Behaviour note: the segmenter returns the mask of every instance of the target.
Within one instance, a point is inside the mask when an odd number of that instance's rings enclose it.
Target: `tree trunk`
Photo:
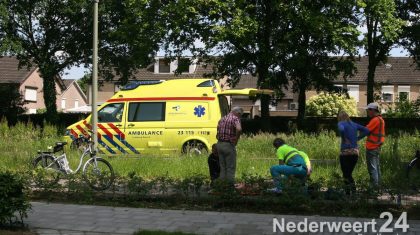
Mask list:
[[[270,103],[270,99],[271,97],[267,95],[263,95],[260,97],[261,117],[261,127],[262,131],[268,132],[271,130],[270,115],[269,107]],[[266,74],[268,74],[268,67],[264,67],[263,69],[259,70],[258,75],[259,84],[264,84],[267,78]],[[263,85],[258,88],[265,89],[270,88]]]
[[[375,61],[375,60],[374,56],[369,56],[369,61],[367,79],[367,102],[368,104],[374,102],[374,87],[375,83],[374,81],[375,73],[377,65]]]
[[[306,108],[306,90],[304,87],[300,87],[299,89],[298,104],[298,110],[297,123],[299,130],[303,125],[305,116]]]
[[[266,118],[270,116],[269,108],[270,102],[270,96],[266,95],[262,95],[264,96],[261,96],[261,117],[262,117]]]
[[[268,118],[270,115],[269,110],[270,100],[270,96],[266,95],[262,95],[261,98],[260,107],[261,105],[261,117],[264,118]],[[266,80],[267,79],[266,74],[268,74],[268,66],[266,69],[264,68],[260,70],[259,69],[258,76],[259,84],[264,84],[264,83]],[[264,85],[259,85],[261,86],[257,88],[265,89],[269,89],[269,87],[265,87]]]
[[[58,117],[57,113],[56,100],[56,93],[55,78],[54,80],[55,75],[50,75],[47,73],[43,73],[41,70],[41,74],[43,78],[43,91],[44,103],[46,107],[46,121],[55,125]]]

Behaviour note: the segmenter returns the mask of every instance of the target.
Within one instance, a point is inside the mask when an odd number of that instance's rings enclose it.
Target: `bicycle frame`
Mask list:
[[[80,157],[78,165],[76,169],[77,170],[74,170],[69,167],[69,168],[71,171],[70,173],[65,171],[64,168],[64,167],[60,161],[63,157],[64,158],[68,161],[66,153],[64,153],[58,156],[55,156],[53,153],[52,155],[54,158],[54,162],[57,162],[60,167],[60,171],[61,170],[66,174],[75,174],[79,172],[82,168],[83,165],[84,167],[84,158],[89,155],[90,155],[90,157],[95,159],[95,160],[94,162],[96,167],[96,154],[92,151],[91,143],[89,143],[88,147],[86,147],[84,151]],[[52,164],[51,164],[47,167],[51,167]]]
[[[73,172],[76,173],[80,170],[81,170],[82,166],[84,162],[84,158],[89,155],[90,155],[91,158],[96,158],[96,153],[95,155],[92,151],[92,145],[93,144],[89,143],[88,148],[87,146],[80,158],[79,163],[77,169]],[[95,163],[96,165],[96,160]]]

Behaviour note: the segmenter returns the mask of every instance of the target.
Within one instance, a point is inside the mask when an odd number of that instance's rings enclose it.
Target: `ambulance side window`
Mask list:
[[[165,119],[165,102],[131,102],[129,105],[128,118],[128,122],[133,122],[154,121],[164,121]]]
[[[112,103],[103,107],[98,113],[98,121],[102,123],[111,122],[121,122],[124,108],[124,103]]]

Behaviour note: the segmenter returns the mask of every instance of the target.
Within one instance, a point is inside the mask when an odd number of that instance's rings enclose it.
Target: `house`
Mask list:
[[[62,92],[60,97],[59,98],[57,106],[60,111],[67,112],[68,110],[77,109],[87,105],[87,98],[85,94],[80,87],[75,79],[64,79],[62,80],[65,86],[65,90],[63,91]]]
[[[389,57],[387,63],[379,65],[376,70],[375,79],[377,86],[376,92],[381,98],[380,102],[384,108],[391,106],[400,99],[416,100],[419,96],[420,90],[420,71],[409,57]],[[164,80],[180,78],[192,79],[202,77],[211,73],[213,68],[209,65],[205,65],[194,63],[186,64],[186,62],[170,61],[162,57],[156,57],[155,62],[144,69],[139,70],[135,75],[135,80]],[[334,83],[336,86],[348,91],[349,96],[355,99],[360,113],[363,113],[364,109],[367,105],[367,88],[366,81],[367,79],[368,57],[360,57],[354,62],[358,72],[352,77],[346,79],[339,77]],[[298,94],[290,90],[283,89],[284,96],[279,100],[274,100],[270,106],[270,114],[273,116],[297,116],[298,102]],[[244,108],[245,113],[252,117],[260,114],[261,109],[259,100],[252,100],[247,97],[232,97],[230,101],[233,106],[240,106]],[[120,88],[118,81],[106,81],[100,80],[100,84],[98,95],[98,102],[104,102],[117,92]],[[244,74],[234,88],[255,88],[257,83],[257,78],[249,74]],[[318,94],[316,91],[312,90],[306,92],[307,99]],[[228,90],[229,86],[226,82],[226,77],[221,80],[221,85]],[[182,74],[177,76],[173,73],[180,66],[182,66]]]
[[[18,67],[19,61],[14,57],[6,57],[0,57],[0,86],[3,84],[15,84],[23,98],[25,102],[24,107],[28,114],[36,113],[45,108],[43,93],[43,80],[37,67],[28,68],[24,67],[19,69]],[[56,83],[57,101],[57,109],[64,112],[68,109],[80,106],[86,105],[87,100],[85,95],[75,80],[67,80],[57,77],[55,83]]]
[[[375,81],[376,85],[375,89],[375,93],[380,100],[376,101],[381,104],[384,112],[389,107],[394,105],[398,100],[406,100],[413,101],[419,99],[420,87],[420,69],[417,67],[412,58],[408,57],[389,57],[386,63],[382,63],[376,68],[375,77]],[[335,83],[336,86],[341,87],[347,90],[350,97],[352,97],[356,100],[359,111],[363,111],[367,105],[367,89],[368,57],[361,57],[356,60],[357,73],[346,81],[341,76]]]

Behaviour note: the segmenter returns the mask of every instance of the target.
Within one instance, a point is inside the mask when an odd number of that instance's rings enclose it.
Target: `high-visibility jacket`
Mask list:
[[[287,165],[290,159],[291,159],[296,156],[298,156],[302,157],[304,161],[306,166],[304,167],[310,168],[311,166],[311,164],[308,155],[302,151],[297,150],[297,149],[292,147],[285,144],[284,144],[277,149],[276,154],[279,160],[282,160]]]
[[[366,140],[366,149],[370,150],[379,148],[384,142],[385,140],[385,123],[381,116],[374,116],[370,121],[366,127],[368,128],[370,132]]]

